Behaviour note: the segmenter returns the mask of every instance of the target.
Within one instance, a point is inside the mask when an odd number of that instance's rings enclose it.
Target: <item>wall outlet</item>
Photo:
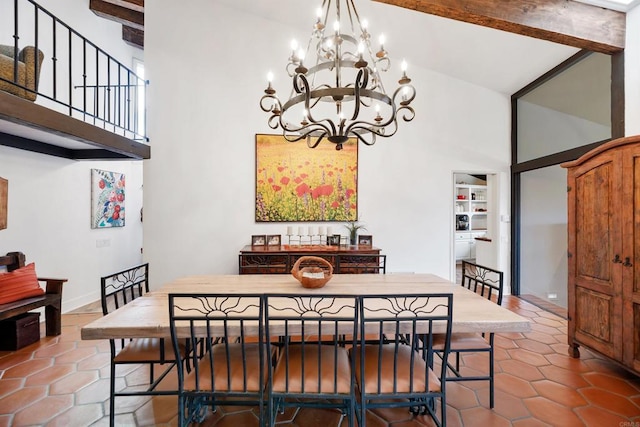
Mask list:
[[[548,299],[551,300],[557,300],[558,298],[558,297],[557,293],[548,293],[547,296]]]

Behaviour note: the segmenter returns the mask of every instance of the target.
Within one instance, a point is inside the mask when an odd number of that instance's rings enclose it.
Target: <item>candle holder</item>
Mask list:
[[[318,244],[316,245],[321,245],[322,243],[322,235],[320,234],[310,235],[311,245]]]
[[[289,246],[290,245],[292,245],[292,237],[295,235],[291,234],[286,234]]]
[[[308,244],[310,245],[312,241],[312,236],[308,235],[299,235],[299,240],[301,245],[306,241],[310,242]]]

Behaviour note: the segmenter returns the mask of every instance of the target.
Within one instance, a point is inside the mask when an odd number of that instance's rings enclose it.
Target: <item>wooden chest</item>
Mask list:
[[[0,322],[0,350],[9,350],[14,351],[40,340],[40,330],[39,313],[26,313],[1,321]]]

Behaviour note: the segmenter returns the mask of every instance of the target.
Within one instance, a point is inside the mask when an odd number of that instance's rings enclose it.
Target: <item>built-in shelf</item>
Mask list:
[[[475,259],[476,238],[485,236],[487,229],[487,217],[489,213],[487,209],[488,204],[487,195],[487,185],[467,184],[456,183],[454,187],[454,217],[455,239],[455,254],[456,260],[471,259]]]

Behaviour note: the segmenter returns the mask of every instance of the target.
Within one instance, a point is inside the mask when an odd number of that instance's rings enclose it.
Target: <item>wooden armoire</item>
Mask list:
[[[610,141],[592,150],[575,161],[563,164],[568,172],[568,332],[569,354],[579,358],[579,345],[587,347],[620,363],[640,375],[640,135]]]

